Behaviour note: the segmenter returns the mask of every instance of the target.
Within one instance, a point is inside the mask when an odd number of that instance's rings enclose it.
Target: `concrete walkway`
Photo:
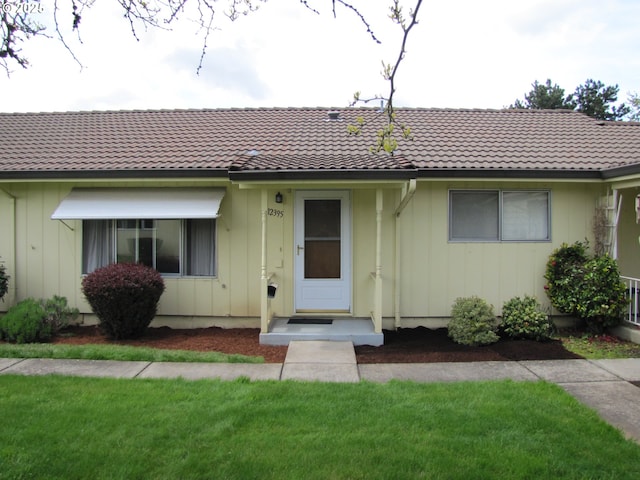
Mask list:
[[[626,436],[640,442],[640,389],[629,382],[640,382],[640,358],[613,360],[567,360],[405,364],[357,364],[352,342],[291,341],[284,364],[235,364],[103,361],[95,360],[15,359],[0,358],[0,374],[45,375],[53,374],[77,376],[128,378],[157,378],[214,379],[231,380],[241,377],[257,380],[292,380],[334,382],[356,382],[360,381],[385,382],[392,380],[403,380],[419,382],[442,382],[495,380],[534,381],[543,380],[557,384],[580,401],[597,411],[602,418],[621,430]]]

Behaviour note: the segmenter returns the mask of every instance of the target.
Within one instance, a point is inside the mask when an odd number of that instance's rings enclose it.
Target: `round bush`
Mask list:
[[[448,327],[448,335],[454,342],[465,345],[477,346],[490,344],[496,342],[499,338],[496,332],[496,318],[494,314],[493,309],[486,301],[476,296],[464,298],[457,298],[452,307],[451,318]]]
[[[113,339],[120,339],[137,338],[144,334],[146,329],[156,315],[158,302],[165,288],[163,279],[157,271],[142,264],[118,263],[99,268],[85,277],[82,282],[82,291],[99,321],[101,328],[106,335]]]
[[[571,245],[564,243],[549,256],[546,267],[545,278],[547,282],[545,289],[550,300],[553,306],[563,313],[574,314],[576,310],[576,306],[578,302],[578,295],[581,289],[584,276],[583,266],[588,261],[587,248],[586,242],[576,242]]]
[[[548,315],[541,311],[540,306],[536,298],[526,295],[524,298],[516,297],[504,303],[502,311],[502,330],[509,337],[517,339],[528,339],[541,341],[549,338],[552,332],[553,327]]]
[[[42,303],[32,298],[28,298],[11,307],[7,313],[0,320],[0,337],[9,342],[18,343],[30,343],[47,341],[51,338],[53,331],[51,324],[47,320],[47,315]]]
[[[553,306],[561,312],[573,315],[585,321],[588,330],[594,333],[602,333],[604,329],[620,323],[629,303],[625,285],[621,281],[617,262],[607,254],[590,257],[586,254],[587,243],[577,242],[572,245],[564,244],[550,255],[546,267],[545,278],[547,282],[545,288]]]

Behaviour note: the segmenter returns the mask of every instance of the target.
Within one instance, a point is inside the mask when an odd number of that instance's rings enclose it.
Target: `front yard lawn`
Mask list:
[[[640,358],[640,345],[632,342],[622,340],[612,335],[604,334],[602,335],[565,335],[559,337],[566,349],[583,357],[589,359],[605,359],[628,358]]]
[[[0,358],[44,358],[67,359],[104,360],[133,361],[167,362],[246,363],[264,363],[264,359],[260,357],[255,357],[237,354],[227,354],[216,352],[203,352],[183,350],[161,349],[135,346],[91,344],[85,345],[58,345],[46,343],[16,344],[0,343]]]
[[[542,382],[493,382],[438,384],[419,384],[406,382],[341,384],[293,382],[206,381],[98,379],[48,376],[44,377],[0,376],[0,478],[95,479],[155,478],[160,479],[212,478],[245,479],[494,479],[552,478],[557,479],[640,479],[640,448],[557,386]]]

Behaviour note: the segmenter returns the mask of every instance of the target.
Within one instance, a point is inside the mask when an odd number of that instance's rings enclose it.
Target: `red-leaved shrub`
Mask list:
[[[141,264],[123,263],[117,263],[100,268],[89,274],[82,280],[82,291],[99,321],[101,328],[107,336],[113,339],[137,338],[142,335],[156,314],[158,302],[165,288],[161,275],[154,269]]]

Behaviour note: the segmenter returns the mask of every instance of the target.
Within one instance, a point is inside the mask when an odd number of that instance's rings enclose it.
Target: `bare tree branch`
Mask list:
[[[139,29],[157,28],[169,30],[187,11],[187,5],[193,6],[191,12],[196,18],[192,18],[204,34],[204,38],[197,70],[198,74],[202,67],[211,32],[216,29],[213,23],[218,1],[226,4],[227,9],[223,12],[229,19],[235,20],[256,10],[259,4],[268,0],[114,0],[119,4],[128,23],[134,38],[139,41],[138,33]],[[40,14],[44,11],[39,0],[24,2],[17,0],[0,0],[2,7],[0,11],[0,64],[9,75],[12,62],[26,68],[30,64],[18,46],[34,36],[48,36],[45,32],[45,27],[32,20],[34,9]],[[408,36],[413,27],[417,24],[417,15],[423,0],[415,0],[415,7],[409,11],[408,20],[404,15],[399,0],[392,0],[389,16],[393,22],[400,26],[403,32],[403,36],[398,56],[393,65],[383,63],[383,78],[390,83],[387,97],[378,95],[366,100],[361,98],[359,93],[354,96],[354,103],[381,100],[387,101],[384,108],[387,118],[387,125],[378,135],[377,145],[371,149],[377,152],[382,150],[392,154],[397,147],[394,130],[399,125],[403,138],[410,138],[410,130],[404,125],[397,123],[393,104],[393,100],[396,89],[396,75],[399,67],[405,56]],[[93,7],[95,0],[54,0],[53,21],[58,39],[82,69],[82,64],[66,40],[58,14],[63,11],[62,3],[70,7],[71,23],[71,31],[78,33],[78,40],[82,43],[79,32],[84,9]],[[356,15],[365,27],[367,32],[376,43],[381,43],[366,18],[350,0],[330,0],[334,17],[338,8],[343,8]],[[349,127],[350,133],[359,134],[364,124]],[[310,0],[298,0],[307,8],[317,14],[317,10],[310,5]]]
[[[268,0],[115,0],[120,7],[124,17],[129,25],[132,36],[139,41],[139,29],[157,28],[168,30],[184,16],[190,14],[196,18],[189,18],[205,33],[197,72],[201,70],[210,34],[216,29],[213,24],[216,8],[219,3],[225,4],[227,17],[233,20],[257,10],[258,4]],[[11,64],[17,64],[26,69],[30,63],[19,47],[22,43],[36,36],[50,37],[46,34],[45,27],[32,20],[34,13],[46,13],[39,0],[30,0],[26,2],[19,0],[0,0],[0,63],[9,75]],[[84,10],[93,6],[96,0],[54,0],[51,15],[56,36],[78,65],[82,68],[82,64],[68,42],[64,32],[68,30],[66,21],[71,20],[71,31],[78,33],[78,40],[82,43],[80,36],[81,22]],[[189,14],[187,11],[187,5],[192,6]]]
[[[28,59],[23,55],[20,46],[24,41],[38,35],[44,35],[45,27],[30,19],[33,13],[42,11],[42,7],[39,3],[27,4],[6,2],[1,4],[0,17],[0,33],[2,37],[0,40],[0,63],[8,75],[10,72],[10,64],[15,63],[24,68],[29,66]]]
[[[381,42],[375,35],[370,25],[365,18],[358,9],[351,4],[342,0],[332,0],[334,17],[336,16],[335,6],[336,2],[342,5],[346,8],[349,9],[359,17],[361,21],[365,26],[369,34],[376,43],[380,44]]]
[[[54,0],[54,9],[53,14],[55,29],[59,40],[72,57],[74,61],[78,64],[81,70],[83,69],[83,65],[66,42],[65,38],[60,29],[60,24],[58,18],[58,14],[59,10],[58,5],[58,0]],[[72,7],[73,11],[72,16],[72,29],[77,32],[79,41],[82,43],[79,32],[79,27],[81,19],[81,11],[78,11],[78,7],[74,1],[72,1]],[[80,6],[82,11],[84,5]]]
[[[361,98],[360,92],[356,92],[351,105],[379,100],[386,101],[384,111],[387,117],[387,121],[383,129],[378,131],[376,145],[371,147],[371,151],[376,153],[383,151],[392,154],[398,147],[396,127],[400,128],[402,138],[411,140],[411,129],[404,124],[397,122],[393,102],[393,98],[396,91],[395,81],[397,72],[406,54],[406,47],[409,34],[413,27],[418,24],[417,16],[423,0],[417,0],[414,8],[409,10],[409,22],[404,16],[399,0],[393,0],[389,16],[393,22],[400,26],[403,32],[402,40],[397,59],[394,65],[383,63],[382,77],[389,82],[389,92],[387,97],[377,96],[366,99]],[[357,124],[348,126],[348,133],[356,135],[360,134],[365,126],[364,119],[358,119]]]

